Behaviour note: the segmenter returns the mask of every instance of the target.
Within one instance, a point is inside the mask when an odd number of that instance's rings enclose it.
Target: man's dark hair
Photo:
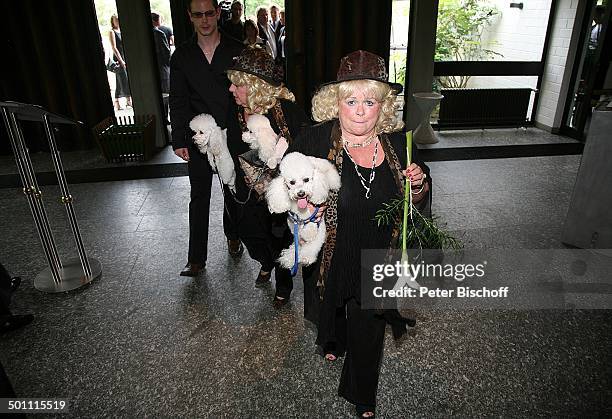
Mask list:
[[[216,10],[219,7],[218,0],[212,0],[212,5]],[[189,11],[191,11],[191,6],[194,0],[191,0],[189,4]]]
[[[594,16],[601,17],[605,14],[605,6],[603,5],[597,5],[595,9],[595,11]]]
[[[152,21],[157,22],[159,22],[160,16],[158,13],[152,12],[151,13],[151,17]]]

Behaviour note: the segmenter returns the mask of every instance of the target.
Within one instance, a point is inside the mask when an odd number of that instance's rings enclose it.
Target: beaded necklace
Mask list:
[[[353,162],[354,166],[359,178],[360,182],[365,190],[366,191],[365,195],[366,199],[369,199],[371,195],[371,186],[375,176],[376,163],[378,151],[378,141],[375,145],[374,153],[373,154],[372,165],[370,175],[366,185],[366,180],[359,170],[359,166],[352,157],[347,147],[348,147],[346,141],[343,140],[343,147],[350,160]],[[376,138],[375,136],[371,139]],[[368,141],[371,143],[372,140]]]

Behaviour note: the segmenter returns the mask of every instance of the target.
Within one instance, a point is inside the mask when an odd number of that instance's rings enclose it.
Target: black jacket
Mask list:
[[[226,72],[233,62],[233,58],[239,55],[245,46],[222,34],[220,43],[215,52],[212,62],[209,64],[197,43],[197,36],[177,48],[173,54],[170,63],[170,95],[169,100],[172,131],[172,140],[174,149],[186,147],[191,143],[191,132],[189,128],[189,123],[194,116],[203,113],[212,115],[221,129],[225,127],[228,107],[231,95],[229,91],[230,82],[227,77]]]

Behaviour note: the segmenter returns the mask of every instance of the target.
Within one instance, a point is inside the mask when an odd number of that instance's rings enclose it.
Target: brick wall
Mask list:
[[[540,93],[540,99],[536,115],[536,123],[545,128],[557,129],[561,126],[563,113],[572,69],[573,57],[570,57],[570,44],[579,0],[559,0],[553,22],[550,42]]]

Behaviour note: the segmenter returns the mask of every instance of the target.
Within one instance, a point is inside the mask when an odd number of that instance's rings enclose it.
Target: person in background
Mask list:
[[[285,69],[285,74],[287,73],[286,68],[286,58],[285,45],[286,35],[285,16],[285,12],[286,11],[282,10],[279,12],[280,16],[281,27],[278,38],[278,45],[280,53],[279,54],[279,60]]]
[[[168,107],[169,82],[170,76],[170,61],[171,51],[166,34],[159,29],[160,15],[156,12],[151,12],[152,26],[154,40],[156,52],[156,57],[160,79],[160,89],[162,93],[162,100],[164,116],[164,124],[169,126],[168,115],[169,112]]]
[[[243,42],[245,38],[245,34],[244,25],[241,19],[243,10],[243,6],[239,0],[237,0],[232,3],[231,10],[231,19],[226,22],[222,28],[223,32],[228,35],[241,42]]]
[[[268,43],[258,36],[258,27],[253,20],[249,19],[244,24],[245,39],[243,43],[248,46],[257,45],[264,49],[271,55],[272,55],[271,49]]]
[[[257,11],[257,21],[259,36],[268,46],[273,59],[277,59],[278,52],[275,33],[274,34],[274,30],[268,20],[268,10],[264,7],[260,7]]]
[[[278,37],[281,29],[284,25],[284,24],[281,20],[279,10],[280,10],[278,6],[274,4],[270,6],[270,25],[274,31],[278,39]]]
[[[270,25],[274,33],[275,40],[277,53],[275,57],[277,61],[281,61],[282,57],[281,50],[281,46],[280,39],[284,24],[281,20],[279,10],[279,6],[272,4],[270,7]]]
[[[230,20],[231,16],[231,10],[232,0],[222,0],[218,2],[218,3],[220,10],[220,14],[218,19],[218,23],[219,27],[222,27],[226,22]]]
[[[119,22],[117,15],[112,15],[110,20],[111,26],[111,30],[109,33],[109,40],[112,48],[114,61],[118,62],[121,68],[115,72],[116,78],[115,101],[115,106],[116,110],[123,110],[119,99],[126,97],[126,107],[132,107],[132,101],[129,84],[126,64]]]
[[[161,87],[162,93],[169,93],[170,67],[170,47],[165,33],[159,29],[160,15],[155,12],[151,12],[152,25],[155,45],[156,49],[156,55],[160,77]]]
[[[189,205],[189,244],[188,261],[180,275],[194,277],[205,267],[207,259],[210,202],[213,173],[206,156],[201,154],[193,142],[193,133],[189,127],[189,123],[195,116],[203,113],[211,115],[222,129],[226,127],[227,112],[230,102],[229,83],[225,71],[232,65],[234,57],[239,55],[244,46],[219,32],[217,24],[220,12],[217,0],[192,0],[187,12],[197,34],[191,40],[179,46],[173,54],[170,63],[170,111],[173,147],[175,154],[187,162],[191,189],[191,199]],[[232,203],[226,200],[223,223],[230,255],[236,257],[242,255],[243,249],[235,225],[228,214],[231,210],[226,207]]]
[[[163,16],[158,12],[152,10],[151,16],[152,14],[153,24],[154,26],[165,34],[168,44],[170,48],[175,45],[174,41],[174,37],[172,28],[162,25],[163,21]],[[154,20],[154,13],[158,17]]]
[[[602,25],[603,19],[605,12],[605,6],[601,5],[596,5],[594,13],[593,20],[595,24],[591,28],[589,43],[589,50],[595,50],[600,41],[601,34],[602,30]]]

